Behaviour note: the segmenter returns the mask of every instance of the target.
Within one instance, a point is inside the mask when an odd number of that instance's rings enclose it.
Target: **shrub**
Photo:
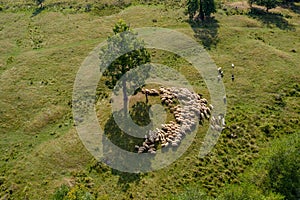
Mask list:
[[[175,195],[173,195],[170,197],[166,199],[173,200],[194,200],[196,199],[207,200],[211,199],[206,193],[201,190],[196,186],[189,186],[185,188],[185,189],[182,193]]]
[[[273,191],[277,192],[283,195],[290,200],[295,200],[300,198],[300,166],[299,147],[300,149],[299,139],[294,140],[292,137],[291,140],[284,141],[281,143],[275,143],[275,147],[270,156],[267,160],[268,165],[267,166],[268,175],[266,181],[265,179],[265,184]]]
[[[67,195],[69,191],[69,190],[68,186],[67,186],[63,184],[63,185],[60,186],[55,192],[53,198],[53,200],[63,200]]]
[[[260,159],[241,177],[242,181],[241,185],[230,185],[225,188],[220,199],[275,199],[284,199],[295,200],[300,198],[300,159],[299,155],[300,141],[298,133],[293,135],[289,135],[285,137],[274,140],[269,148],[262,153]]]
[[[240,185],[234,184],[233,184],[225,188],[224,192],[216,199],[219,200],[244,200],[248,199],[255,200],[260,200],[264,199],[273,200],[282,200],[283,198],[284,197],[278,194],[271,193],[267,195],[265,195],[261,192],[259,188],[257,188],[254,184],[248,183],[244,183]]]
[[[53,200],[93,200],[95,199],[93,195],[87,190],[87,188],[80,184],[81,185],[75,185],[74,187],[70,188],[67,186],[63,184],[55,191],[53,198]]]
[[[8,65],[14,62],[14,58],[15,57],[11,56],[7,58],[6,63]]]

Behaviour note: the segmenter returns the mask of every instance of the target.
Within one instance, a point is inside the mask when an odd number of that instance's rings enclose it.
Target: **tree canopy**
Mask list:
[[[188,0],[187,3],[187,13],[189,16],[190,20],[193,20],[195,17],[197,13],[198,13],[197,19],[198,18],[200,18],[202,20],[211,16],[211,14],[216,12],[216,9],[214,0]]]
[[[124,99],[124,111],[126,111],[127,105],[127,87],[128,83],[138,83],[140,85],[141,80],[144,80],[147,73],[141,74],[136,74],[134,78],[131,73],[130,77],[123,76],[130,70],[147,63],[150,62],[150,55],[144,47],[144,42],[138,39],[137,36],[124,21],[120,20],[113,28],[114,36],[108,38],[106,47],[104,47],[100,53],[100,61],[101,59],[100,68],[101,72],[103,67],[107,66],[106,70],[103,73],[104,76],[108,77],[107,85],[111,88],[115,87],[118,81],[122,78],[122,87],[123,91]]]
[[[203,10],[204,16],[209,17],[210,17],[211,14],[216,12],[216,9],[214,0],[200,0],[200,4],[202,2],[203,6]]]
[[[199,5],[198,0],[188,0],[187,5],[187,10],[190,20],[194,20],[193,19],[197,12],[199,8]]]

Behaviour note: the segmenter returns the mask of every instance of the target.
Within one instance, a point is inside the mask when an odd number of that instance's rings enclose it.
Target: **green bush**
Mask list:
[[[291,139],[278,143],[276,143],[271,154],[267,159],[268,164],[266,168],[268,173],[265,183],[271,190],[284,195],[287,199],[291,200],[295,200],[300,198],[300,159],[299,155],[300,151],[300,147],[299,138],[295,138],[291,137]]]
[[[270,193],[266,195],[263,194],[262,191],[253,184],[249,183],[244,183],[240,185],[234,184],[236,185],[229,185],[229,186],[225,188],[224,192],[216,199],[219,200],[264,200],[262,199],[269,200],[280,200],[284,199],[283,196],[282,196],[278,194]]]
[[[285,137],[274,140],[269,148],[262,152],[260,159],[241,177],[241,184],[230,185],[226,186],[218,199],[232,199],[236,200],[243,199],[264,199],[275,200],[284,199],[293,200],[300,199],[300,159],[299,155],[300,147],[300,141],[299,134],[295,134],[293,135],[289,135]]]
[[[60,186],[55,192],[53,198],[53,200],[63,200],[67,195],[69,191],[69,187],[63,184],[63,185]]]
[[[53,199],[54,200],[93,200],[95,199],[93,195],[87,190],[87,188],[80,184],[81,185],[76,185],[73,187],[69,188],[69,187],[65,185],[60,185],[62,186],[58,188],[54,194]]]
[[[196,186],[187,186],[183,192],[176,195],[172,195],[172,196],[166,199],[170,200],[197,200],[195,199],[204,200],[208,200],[213,199],[210,197],[204,192]]]

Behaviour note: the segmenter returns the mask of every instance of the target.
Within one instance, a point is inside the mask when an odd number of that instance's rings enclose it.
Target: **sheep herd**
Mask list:
[[[170,88],[160,87],[159,90],[153,89],[142,89],[142,93],[146,94],[146,99],[150,96],[159,96],[161,100],[161,103],[169,108],[170,112],[174,115],[175,121],[171,121],[166,124],[161,124],[161,128],[154,130],[149,131],[148,135],[145,135],[145,140],[141,146],[136,145],[135,147],[139,153],[147,153],[155,154],[159,143],[163,148],[169,146],[173,147],[177,147],[181,142],[185,135],[192,132],[195,128],[198,123],[202,124],[204,120],[211,120],[211,128],[220,131],[224,128],[225,124],[224,116],[220,115],[216,117],[212,116],[213,105],[207,103],[209,102],[204,97],[203,99],[201,94],[199,94],[192,92],[186,88],[178,88],[172,87]]]

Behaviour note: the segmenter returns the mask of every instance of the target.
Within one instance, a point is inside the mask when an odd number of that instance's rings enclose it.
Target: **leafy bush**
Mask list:
[[[68,186],[67,186],[63,184],[63,185],[60,186],[55,192],[53,198],[53,200],[63,200],[67,195],[69,191],[69,190]]]
[[[70,189],[70,190],[67,195],[65,199],[68,200],[92,200],[96,199],[91,195],[92,194],[88,192],[84,186],[80,185],[77,185]]]
[[[166,198],[169,200],[193,200],[197,199],[206,200],[210,200],[211,198],[197,186],[189,186],[185,188],[185,189],[182,193],[175,195],[170,196],[172,197]]]
[[[6,60],[6,64],[8,65],[14,62],[14,58],[15,57],[11,56],[7,58],[9,59]]]
[[[293,138],[293,137],[289,140],[284,141],[281,143],[276,143],[271,154],[267,159],[268,164],[266,168],[268,173],[265,182],[268,187],[273,191],[277,192],[283,195],[290,200],[295,200],[300,198],[300,159],[299,155],[300,151],[300,147],[299,138]]]
[[[256,200],[260,200],[264,199],[273,200],[280,200],[284,199],[284,197],[278,194],[270,193],[266,195],[263,194],[258,187],[253,184],[249,183],[244,183],[240,185],[229,185],[229,186],[225,188],[224,192],[216,199],[219,200],[249,200],[247,199]]]
[[[75,185],[75,186],[71,188],[67,187],[69,186],[63,185],[62,186],[58,188],[54,194],[53,199],[54,200],[93,200],[95,199],[93,195],[82,185]]]
[[[271,147],[262,153],[261,157],[241,178],[242,180],[240,185],[228,185],[218,199],[233,199],[237,200],[242,199],[264,199],[277,200],[282,199],[295,200],[300,198],[300,159],[299,155],[300,147],[300,141],[299,134],[292,135],[288,135],[287,137],[274,140],[271,144]]]

